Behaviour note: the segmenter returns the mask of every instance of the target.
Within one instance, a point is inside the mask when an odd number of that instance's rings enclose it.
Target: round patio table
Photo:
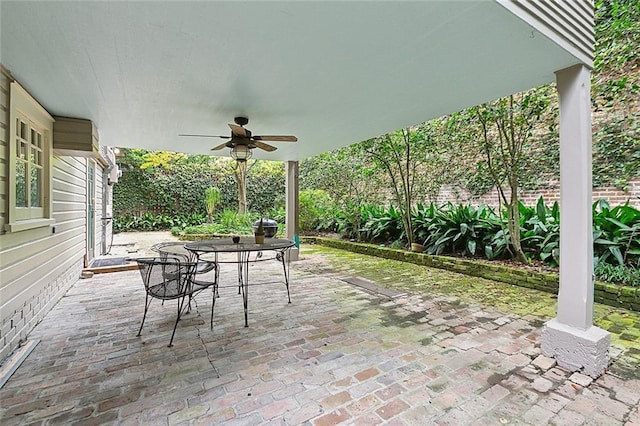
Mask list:
[[[255,243],[254,237],[241,237],[237,243],[233,242],[231,238],[214,239],[197,241],[187,243],[183,246],[197,257],[198,261],[202,257],[210,261],[213,254],[213,261],[218,265],[222,263],[238,263],[238,292],[242,294],[243,300],[245,323],[245,327],[248,327],[249,263],[273,260],[281,262],[283,269],[284,281],[287,291],[288,303],[291,303],[289,288],[289,260],[288,251],[295,246],[295,242],[287,239],[271,238],[266,238],[262,244]],[[219,283],[219,267],[216,267],[216,282]],[[221,255],[236,253],[235,258]],[[212,306],[213,311],[217,294],[217,287]],[[262,284],[276,283],[281,281],[260,282]]]

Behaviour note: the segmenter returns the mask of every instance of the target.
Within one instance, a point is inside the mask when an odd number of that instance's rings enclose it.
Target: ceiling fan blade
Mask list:
[[[219,150],[223,149],[223,148],[227,147],[227,144],[229,143],[223,143],[219,145],[212,148],[211,149],[212,151]]]
[[[297,137],[293,136],[277,135],[262,135],[260,136],[252,136],[252,139],[258,141],[270,141],[291,142],[295,142],[298,140]]]
[[[274,146],[269,145],[265,143],[258,141],[253,141],[253,144],[257,147],[266,151],[271,152],[276,150],[277,148]]]
[[[230,123],[228,124],[232,131],[232,134],[237,136],[244,137],[250,137],[252,133],[243,127],[235,124]]]
[[[214,138],[218,138],[229,139],[232,137],[228,136],[209,135],[195,134],[180,134],[177,136],[186,137],[199,137]]]

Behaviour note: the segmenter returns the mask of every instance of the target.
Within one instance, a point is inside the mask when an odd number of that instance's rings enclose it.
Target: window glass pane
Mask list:
[[[18,140],[16,144],[16,157],[24,160],[28,157],[26,157],[27,153],[27,144],[22,140]]]
[[[41,199],[42,175],[42,169],[37,167],[32,167],[31,170],[31,202],[30,207],[41,207],[42,205]]]
[[[33,164],[41,166],[42,164],[42,153],[41,151],[34,148],[33,149],[32,147],[31,152],[30,162]]]
[[[26,168],[25,163],[21,161],[16,161],[16,207],[27,207],[26,192],[26,183],[27,185]]]
[[[40,149],[44,148],[43,147],[42,140],[42,134],[38,133],[37,132],[36,146]]]
[[[19,121],[19,131],[18,136],[23,139],[26,139],[28,136],[27,124],[25,122],[21,121]]]

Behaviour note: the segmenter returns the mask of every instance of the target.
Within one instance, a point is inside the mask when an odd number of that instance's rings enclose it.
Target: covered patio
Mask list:
[[[124,2],[2,2],[2,62],[17,81],[53,116],[83,118],[95,124],[101,145],[206,153],[216,144],[209,137],[185,138],[179,134],[226,135],[226,124],[236,116],[250,116],[252,129],[263,134],[294,134],[300,143],[281,144],[276,151],[254,150],[255,158],[285,161],[287,182],[287,238],[297,238],[298,160],[556,80],[560,103],[560,172],[562,213],[572,221],[562,221],[560,299],[557,317],[547,323],[543,337],[543,351],[567,367],[597,377],[608,363],[609,334],[592,325],[593,283],[591,220],[591,136],[590,69],[593,63],[593,4],[585,0],[555,3],[501,1],[433,2]]]
[[[608,372],[597,379],[556,366],[556,361],[540,354],[541,320],[534,315],[522,315],[436,293],[402,292],[371,282],[368,290],[353,285],[359,278],[348,271],[335,269],[325,252],[303,244],[299,261],[292,263],[292,304],[287,304],[284,286],[251,286],[250,327],[243,327],[241,298],[234,289],[227,289],[216,304],[214,330],[209,329],[210,296],[205,293],[197,299],[197,307],[180,322],[173,348],[167,348],[175,307],[153,304],[141,337],[136,337],[145,299],[138,271],[99,274],[76,283],[31,334],[41,341],[0,392],[2,424],[202,424],[298,424],[331,425],[339,423],[368,425],[467,424],[565,424],[640,425],[640,380]],[[252,283],[258,284],[266,276],[279,273],[280,266],[275,262],[252,267]],[[227,264],[222,280],[233,280],[233,266]],[[613,348],[615,358],[621,350]]]
[[[561,232],[560,290],[557,317],[547,323],[540,338],[543,352],[568,369],[597,378],[610,362],[609,333],[593,325],[593,280],[591,218],[591,166],[590,71],[593,60],[593,5],[590,1],[535,2],[501,1],[427,2],[2,2],[2,54],[3,114],[2,153],[7,164],[2,195],[6,214],[0,249],[12,278],[0,288],[12,298],[10,315],[3,319],[14,347],[46,311],[26,312],[40,300],[55,300],[70,286],[90,245],[85,228],[94,223],[88,207],[96,192],[84,181],[95,161],[75,166],[77,151],[56,146],[53,124],[81,118],[92,155],[99,145],[209,153],[214,144],[210,138],[181,139],[182,132],[225,136],[233,116],[250,116],[252,130],[262,134],[294,134],[300,141],[271,152],[255,151],[255,158],[285,161],[287,182],[287,238],[296,239],[298,160],[555,80],[560,100],[560,163],[562,215]],[[148,368],[135,368],[150,359],[157,369],[182,359],[178,348],[172,355],[162,349],[162,340],[121,346],[124,331],[136,321],[129,319],[104,333],[98,316],[117,308],[124,311],[133,298],[101,291],[80,281],[47,318],[57,318],[51,329],[65,342],[73,337],[100,346],[98,355],[87,355],[68,385],[64,377],[52,379],[72,394],[84,370],[97,393],[102,379],[109,383],[108,370],[147,374]],[[12,184],[15,180],[14,118],[25,108],[18,100],[37,111],[25,110],[30,121],[36,112],[46,118],[43,135],[52,134],[43,151],[53,170],[42,190],[51,193],[36,221],[17,220]],[[322,328],[333,322],[338,327],[356,327],[338,311],[311,327],[301,315],[326,315],[320,310],[300,313],[292,329],[301,329],[304,340],[293,339],[279,342],[283,355],[296,357],[301,349],[320,352],[296,363],[312,368],[306,385],[327,390],[348,376],[326,376],[317,357],[334,353],[322,351],[333,344]],[[240,373],[256,366],[249,366],[232,373],[229,384],[211,387],[196,377],[185,380],[188,395],[212,389],[237,390],[231,383],[245,383]],[[52,277],[34,286],[36,272],[23,260],[38,256],[50,262],[57,253]],[[333,297],[343,286],[330,280],[321,286],[311,275],[299,281],[311,287],[307,297]],[[462,311],[458,319],[434,317],[414,325],[430,332],[465,319]],[[430,351],[471,351],[476,349],[426,345],[420,345],[407,352],[429,360]],[[179,388],[181,370],[173,368],[167,388],[161,379],[157,396]],[[402,327],[362,330],[383,342],[380,332],[402,337]],[[334,363],[356,374],[370,367],[357,362],[345,363],[345,355]],[[78,326],[60,327],[76,308]],[[233,368],[246,367],[252,358],[238,360],[228,356]],[[275,365],[266,376],[281,380],[286,374]],[[128,280],[104,282],[104,288],[120,289]],[[331,399],[323,414],[345,409]],[[78,351],[62,344],[59,350],[73,359]],[[28,394],[17,391],[7,400],[17,403]],[[365,346],[358,346],[362,361],[372,358]],[[41,376],[23,387],[45,385]],[[381,362],[380,374],[397,370]],[[511,342],[526,345],[524,336],[515,335]],[[411,327],[407,339],[423,338]],[[390,364],[403,359],[390,350]],[[273,343],[279,340],[277,328],[271,326]],[[101,346],[116,345],[115,356]],[[303,411],[314,405],[296,400]],[[87,302],[60,308],[88,296]],[[397,303],[379,307],[381,315]],[[145,358],[147,346],[159,349]],[[57,247],[64,242],[68,251],[60,254]],[[77,217],[67,219],[67,210],[73,210]],[[297,352],[287,354],[289,342]],[[193,363],[209,362],[193,356]],[[384,394],[380,401],[396,401]],[[362,382],[381,383],[373,377]],[[511,320],[495,327],[508,327]],[[127,398],[119,393],[109,398]],[[46,320],[35,332],[45,329]]]

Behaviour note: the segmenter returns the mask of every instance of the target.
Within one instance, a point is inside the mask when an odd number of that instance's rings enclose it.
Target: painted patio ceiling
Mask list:
[[[553,72],[580,62],[495,1],[340,2],[92,2],[4,1],[0,2],[1,28],[1,62],[51,114],[90,119],[96,123],[102,145],[208,154],[222,140],[178,137],[180,133],[227,135],[234,115],[249,115],[248,127],[256,134],[293,134],[299,138],[298,144],[274,143],[279,149],[272,153],[255,150],[255,158],[295,161],[554,80]],[[229,155],[226,149],[217,154]]]

